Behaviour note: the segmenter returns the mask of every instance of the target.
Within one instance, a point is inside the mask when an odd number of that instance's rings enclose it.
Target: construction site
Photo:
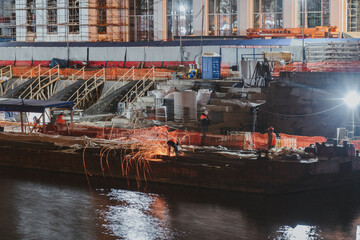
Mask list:
[[[5,153],[0,165],[79,173],[88,176],[117,177],[131,179],[139,183],[148,181],[237,191],[271,193],[300,191],[359,181],[360,121],[357,108],[359,102],[360,43],[356,35],[358,31],[355,8],[350,1],[322,1],[315,12],[310,3],[305,10],[298,1],[277,1],[210,1],[139,1],[18,0],[2,2],[0,56],[0,91],[1,151]],[[243,3],[252,9],[253,21],[237,25],[236,21]],[[276,15],[283,8],[291,6],[297,9],[302,17]],[[337,6],[351,15],[328,15]],[[268,129],[274,129],[276,136],[269,140]],[[278,17],[268,19],[266,8]],[[171,140],[176,147],[168,144]],[[207,177],[217,175],[216,179]]]

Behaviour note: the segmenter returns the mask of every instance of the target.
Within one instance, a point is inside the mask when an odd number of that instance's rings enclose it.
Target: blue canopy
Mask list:
[[[71,101],[64,101],[42,100],[34,100],[26,99],[6,98],[0,98],[0,111],[19,112],[31,112],[42,113],[44,112],[46,108],[64,108],[72,110],[73,108],[74,103]]]

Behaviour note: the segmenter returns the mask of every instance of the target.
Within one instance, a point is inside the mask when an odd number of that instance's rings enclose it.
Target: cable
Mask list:
[[[278,116],[289,117],[303,117],[312,116],[320,114],[331,111],[345,104],[346,103],[342,103],[342,104],[336,106],[329,109],[314,113],[306,114],[292,115],[276,113],[270,112],[265,110],[259,109],[259,111]]]

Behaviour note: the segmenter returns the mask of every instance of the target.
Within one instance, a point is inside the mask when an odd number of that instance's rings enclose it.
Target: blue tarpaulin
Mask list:
[[[27,112],[42,113],[44,112],[46,108],[66,108],[72,110],[73,106],[74,105],[72,101],[64,101],[42,100],[36,100],[22,99],[4,98],[0,98],[0,111],[17,112]]]

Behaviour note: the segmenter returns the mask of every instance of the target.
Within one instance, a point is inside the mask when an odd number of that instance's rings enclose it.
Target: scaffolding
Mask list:
[[[148,40],[154,40],[154,10],[153,6],[156,2],[153,0],[9,0],[0,0],[0,38],[4,41],[11,40],[32,42],[36,41],[41,42],[48,42],[55,41],[60,42],[87,41],[117,41],[122,42]]]
[[[360,30],[360,1],[358,0],[348,0],[347,3],[347,31],[350,32],[356,32]]]
[[[360,43],[357,41],[349,41],[347,42],[329,42],[311,43],[307,43],[306,48],[306,59],[308,62],[329,61],[360,61]]]

